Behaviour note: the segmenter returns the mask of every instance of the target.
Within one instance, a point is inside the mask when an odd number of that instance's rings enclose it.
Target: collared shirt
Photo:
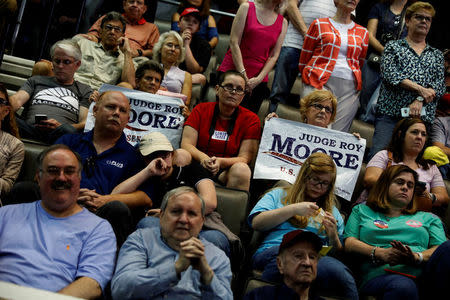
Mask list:
[[[120,250],[115,273],[112,280],[111,287],[113,299],[208,299],[233,299],[230,283],[231,279],[231,271],[229,259],[220,249],[202,238],[201,241],[205,247],[204,251],[207,262],[214,272],[213,279],[209,285],[202,284],[200,273],[191,266],[180,274],[178,279],[175,267],[175,263],[179,256],[178,252],[169,247],[162,239],[159,226],[155,227],[139,229],[130,235]]]
[[[55,144],[65,144],[78,153],[82,158],[83,168],[80,186],[82,188],[95,189],[97,193],[104,195],[111,193],[115,186],[137,173],[140,169],[143,163],[135,148],[128,143],[123,132],[119,139],[113,147],[99,154],[98,155],[93,142],[93,130],[82,134],[66,134],[56,141]]]
[[[314,19],[305,37],[299,63],[299,70],[302,74],[302,78],[303,82],[320,90],[328,80],[332,73],[336,63],[341,45],[341,38],[339,32],[331,23],[330,18]],[[357,91],[362,89],[361,69],[367,52],[369,35],[367,29],[355,23],[354,26],[348,30],[347,57],[347,61],[349,66],[353,72],[355,78]]]
[[[98,90],[103,83],[114,85],[117,84],[121,77],[124,64],[124,55],[119,49],[116,52],[106,51],[103,47],[101,43],[96,43],[81,37],[76,37],[73,39],[77,42],[81,49],[82,55],[82,59],[80,67],[74,75],[75,80],[79,81],[90,86],[93,89]]]
[[[404,89],[400,85],[401,81],[408,79],[426,88],[433,88],[437,95],[431,103],[422,103],[426,111],[426,115],[421,117],[425,122],[432,123],[435,117],[435,113],[438,99],[445,93],[444,72],[444,61],[443,54],[438,50],[428,45],[427,44],[420,56],[410,47],[406,39],[399,40],[388,42],[382,55],[381,68],[382,83],[379,97],[377,105],[377,113],[394,117],[401,117],[401,108],[409,106],[418,96],[416,92]]]
[[[139,49],[144,50],[149,49],[153,49],[154,44],[158,41],[159,37],[159,32],[158,28],[155,24],[147,22],[143,17],[135,24],[130,24],[124,14],[123,15],[127,21],[127,24],[125,30],[125,35],[129,40],[131,49]],[[95,36],[99,39],[99,32],[101,27],[101,23],[104,17],[105,16],[101,16],[92,26],[89,30],[88,33]]]

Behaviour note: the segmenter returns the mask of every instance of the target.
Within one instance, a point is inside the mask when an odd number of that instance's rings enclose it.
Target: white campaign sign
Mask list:
[[[150,132],[158,131],[164,134],[171,142],[175,149],[179,148],[184,121],[182,110],[180,106],[184,104],[182,100],[178,98],[159,95],[123,88],[116,86],[104,84],[99,90],[100,93],[107,91],[121,91],[129,99],[131,109],[129,122],[124,130],[128,142],[134,146],[140,141],[141,137]],[[93,129],[95,121],[93,114],[94,102],[90,106],[86,123],[84,130],[85,132]]]
[[[335,188],[335,194],[350,201],[360,170],[366,145],[366,139],[358,139],[351,134],[292,121],[279,118],[271,118],[265,125],[255,165],[254,176],[255,179],[273,179],[278,180],[283,179],[293,184],[304,160],[311,154],[317,152],[322,152],[330,155],[333,159],[337,167],[337,178]]]

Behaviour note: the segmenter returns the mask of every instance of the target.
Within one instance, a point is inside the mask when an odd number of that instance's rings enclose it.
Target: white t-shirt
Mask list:
[[[313,20],[319,18],[333,17],[336,12],[336,7],[334,4],[333,0],[299,0],[299,9],[307,27],[309,27]],[[284,42],[282,46],[285,47],[291,47],[301,49],[303,44],[303,36],[299,32],[293,25],[291,21],[289,23],[287,31]]]
[[[331,24],[338,30],[341,40],[340,50],[337,59],[336,64],[331,75],[331,76],[349,80],[354,80],[353,73],[347,61],[348,37],[348,30],[356,25],[352,22],[348,24],[342,24],[330,19]]]

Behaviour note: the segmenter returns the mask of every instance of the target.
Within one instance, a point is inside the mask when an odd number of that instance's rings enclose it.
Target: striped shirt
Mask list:
[[[301,53],[299,64],[299,69],[302,74],[302,78],[303,82],[318,89],[322,89],[323,85],[327,82],[333,71],[339,53],[341,42],[341,38],[339,32],[331,23],[329,18],[315,19],[307,32]],[[367,52],[369,35],[367,29],[357,24],[348,30],[347,61],[354,75],[357,84],[356,89],[360,91],[362,87],[361,68]]]
[[[303,0],[299,2],[299,9],[305,23],[308,28],[314,20],[318,18],[322,18],[331,17],[335,15],[336,11],[336,7],[334,4],[333,0]],[[296,48],[300,50],[303,44],[303,37],[300,33],[294,26],[292,22],[289,22],[287,31],[283,45],[283,47],[291,47]]]

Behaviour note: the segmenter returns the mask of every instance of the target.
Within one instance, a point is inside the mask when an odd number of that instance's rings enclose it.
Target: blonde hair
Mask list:
[[[299,102],[300,106],[301,121],[305,123],[307,122],[306,117],[306,113],[312,104],[319,103],[330,100],[332,105],[332,113],[330,119],[330,123],[334,122],[336,114],[337,106],[337,98],[330,91],[326,90],[315,90],[302,98],[301,98]]]
[[[332,175],[332,178],[329,186],[327,192],[316,201],[317,205],[326,211],[332,213],[333,206],[336,206],[336,199],[334,194],[334,190],[336,178],[336,166],[332,158],[326,154],[319,152],[317,152],[310,155],[304,162],[297,177],[295,182],[292,186],[284,188],[286,196],[281,202],[285,205],[304,202],[306,194],[306,183],[312,173],[328,173]],[[300,228],[305,228],[308,223],[308,217],[296,215],[288,220],[294,226]]]
[[[433,18],[435,15],[435,10],[433,6],[430,3],[418,1],[410,5],[407,9],[405,14],[405,18],[406,20],[410,20],[413,14],[420,10],[424,10],[428,11],[431,15]]]

